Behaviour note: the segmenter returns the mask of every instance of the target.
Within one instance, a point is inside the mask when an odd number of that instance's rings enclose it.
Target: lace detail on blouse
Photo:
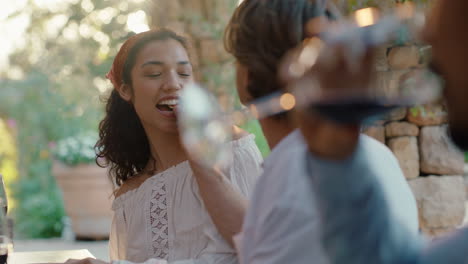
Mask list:
[[[154,257],[168,260],[167,259],[169,250],[168,229],[167,199],[166,194],[166,188],[163,174],[156,178],[156,182],[153,186],[151,197],[150,206],[150,220],[152,236],[152,244]]]

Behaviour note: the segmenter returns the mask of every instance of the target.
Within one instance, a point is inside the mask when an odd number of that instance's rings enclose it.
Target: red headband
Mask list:
[[[118,89],[123,83],[123,69],[128,56],[129,51],[132,49],[137,42],[139,40],[146,35],[156,30],[150,30],[148,31],[142,32],[134,35],[128,38],[121,47],[114,60],[110,70],[106,75],[106,78],[110,80],[114,87],[114,89]]]

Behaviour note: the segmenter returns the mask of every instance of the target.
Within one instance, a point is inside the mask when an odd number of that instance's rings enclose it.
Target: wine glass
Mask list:
[[[430,102],[440,98],[442,87],[442,79],[427,68],[421,66],[401,76],[398,80],[398,85],[381,89],[377,77],[369,87],[346,87],[342,89],[332,90],[323,88],[316,76],[311,75],[307,82],[298,83],[289,88],[290,92],[280,92],[256,100],[243,109],[229,113],[223,113],[213,96],[207,90],[196,84],[189,85],[183,89],[180,97],[178,119],[183,142],[193,157],[199,157],[208,165],[219,164],[228,161],[229,153],[224,147],[227,141],[232,139],[232,125],[241,124],[252,119],[259,119],[296,108],[310,109],[340,123],[362,123],[397,107],[408,106]],[[285,69],[287,75],[297,78],[304,76],[321,59],[333,63],[335,56],[327,47],[340,44],[345,48],[346,62],[351,64],[366,54],[371,48],[404,38],[417,39],[425,23],[424,13],[418,11],[415,5],[405,4],[386,14],[379,13],[377,9],[369,8],[358,10],[350,18],[339,21],[324,31],[313,27],[319,25],[310,21],[306,24],[307,30],[319,33],[304,40],[297,54]],[[354,65],[357,71],[359,65]]]
[[[230,159],[230,151],[226,144],[232,137],[231,131],[232,127],[231,122],[223,115],[220,107],[213,95],[203,88],[195,83],[187,85],[182,91],[179,99],[178,116],[178,123],[182,136],[182,140],[188,152],[199,161],[206,165],[218,165],[222,166],[226,165],[226,161]]]
[[[414,3],[399,4],[391,13],[381,14],[376,8],[368,8],[357,10],[349,19],[336,22],[322,31],[323,25],[312,20],[307,23],[306,31],[315,32],[315,36],[305,39],[296,55],[280,70],[280,75],[298,79],[307,74],[307,82],[292,83],[290,89],[297,100],[296,107],[304,107],[321,114],[340,123],[362,123],[397,107],[408,106],[425,103],[437,100],[441,95],[444,80],[428,68],[420,65],[409,70],[394,80],[392,85],[381,85],[379,75],[375,73],[372,80],[364,82],[346,83],[334,82],[339,89],[328,89],[321,87],[323,83],[319,74],[308,71],[321,62],[321,68],[332,68],[342,62],[336,57],[344,56],[343,60],[350,71],[359,72],[362,60],[372,50],[376,47],[394,42],[410,41],[420,43],[421,32],[425,24],[425,17],[423,12],[417,9]],[[366,79],[360,76],[361,81]]]

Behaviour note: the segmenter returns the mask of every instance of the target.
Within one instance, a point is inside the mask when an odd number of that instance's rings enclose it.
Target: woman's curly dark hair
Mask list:
[[[140,120],[131,102],[128,102],[121,98],[115,86],[106,103],[106,115],[99,125],[99,139],[95,146],[97,155],[96,162],[100,167],[110,167],[109,175],[116,184],[120,186],[127,180],[133,176],[142,172],[150,160],[154,160],[151,156],[150,145],[147,136]],[[131,86],[132,82],[131,77],[131,71],[134,66],[137,56],[141,49],[150,42],[173,39],[179,42],[186,50],[190,55],[188,42],[185,38],[168,29],[159,29],[147,32],[130,47],[121,71],[122,82]]]

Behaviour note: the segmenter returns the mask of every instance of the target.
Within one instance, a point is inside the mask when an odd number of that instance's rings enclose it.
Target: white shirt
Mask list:
[[[256,184],[244,224],[240,244],[236,246],[239,250],[239,257],[242,264],[259,264],[328,263],[320,242],[320,224],[318,212],[315,203],[310,181],[306,172],[306,145],[300,132],[296,130],[283,139],[273,150],[270,156],[265,160],[264,172]],[[418,233],[418,219],[416,203],[396,159],[387,147],[364,135],[362,139],[369,142],[365,145],[374,153],[375,161],[382,169],[382,177],[378,179],[382,184],[392,212],[405,225],[414,232]]]
[[[133,262],[144,262],[150,259],[164,259],[170,262],[181,260],[196,260],[196,263],[217,264],[224,264],[237,263],[237,258],[235,250],[231,248],[218,232],[203,204],[195,178],[188,162],[186,161],[153,176],[148,179],[137,188],[117,197],[113,203],[114,216],[111,229],[109,247],[111,260],[127,260]],[[228,169],[226,175],[237,190],[247,197],[254,185],[256,179],[261,173],[261,167],[262,157],[254,141],[254,136],[250,135],[227,144],[233,150],[232,164]]]

